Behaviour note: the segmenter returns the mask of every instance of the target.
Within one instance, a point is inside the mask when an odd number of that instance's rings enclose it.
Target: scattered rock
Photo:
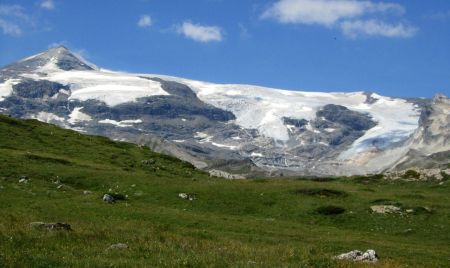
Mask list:
[[[116,250],[123,250],[128,249],[128,245],[123,243],[118,243],[116,244],[112,244],[109,248],[109,249]]]
[[[86,190],[84,190],[83,193],[84,195],[88,195],[92,194],[92,191]]]
[[[29,224],[30,227],[34,229],[46,230],[53,231],[57,231],[62,230],[67,231],[71,231],[71,225],[66,223],[51,223],[37,222],[33,222]]]
[[[407,170],[399,171],[395,171],[384,173],[387,179],[395,180],[416,181],[423,181],[434,180],[441,181],[444,179],[444,175],[450,175],[450,168],[444,169],[435,168],[433,169],[425,169],[413,168]]]
[[[224,171],[212,169],[209,172],[210,177],[219,177],[227,179],[246,179],[246,177],[242,175],[234,174],[229,173]]]
[[[409,213],[414,213],[415,212],[414,209],[406,209],[406,212]]]
[[[378,260],[378,256],[374,250],[370,249],[365,252],[364,253],[358,250],[354,250],[347,253],[341,254],[335,257],[335,259],[342,260],[362,261],[363,262],[377,262]]]
[[[179,193],[178,196],[183,199],[187,200],[192,201],[196,199],[195,194],[187,193]]]
[[[101,199],[105,202],[110,203],[110,204],[115,202],[115,200],[113,196],[109,194],[104,194],[103,198]]]
[[[388,214],[395,213],[401,213],[401,208],[398,207],[393,205],[375,205],[370,207],[370,209],[375,213],[385,214],[390,213]]]
[[[62,189],[66,188],[66,186],[62,184],[61,184],[57,186],[57,189],[61,190]]]
[[[25,184],[29,182],[27,181],[29,181],[27,176],[21,176],[19,179],[19,183],[24,183]]]

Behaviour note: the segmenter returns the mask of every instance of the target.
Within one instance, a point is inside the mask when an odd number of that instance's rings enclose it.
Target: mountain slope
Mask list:
[[[375,173],[391,168],[401,160],[417,143],[413,136],[423,124],[428,124],[426,110],[435,104],[381,96],[374,93],[359,92],[351,93],[330,93],[289,91],[246,85],[222,85],[166,76],[146,74],[131,74],[102,70],[85,62],[63,47],[57,47],[7,66],[0,71],[0,112],[23,118],[33,118],[79,131],[151,146],[156,149],[172,154],[201,168],[216,168],[239,173],[259,172],[313,175],[343,175]],[[433,153],[438,153],[441,147],[424,144]],[[448,127],[435,129],[444,135]],[[439,109],[448,109],[448,103]],[[443,139],[444,144],[448,145],[448,139]],[[450,120],[446,116],[444,124]]]

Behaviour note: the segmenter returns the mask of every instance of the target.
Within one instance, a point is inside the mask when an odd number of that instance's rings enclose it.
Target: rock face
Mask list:
[[[370,249],[365,252],[364,253],[358,250],[351,251],[347,253],[341,254],[335,257],[335,259],[342,260],[360,261],[363,262],[377,262],[378,260],[378,256],[374,250]]]
[[[90,134],[101,135],[150,147],[156,151],[172,155],[190,162],[197,167],[212,170],[216,174],[249,174],[257,172],[276,175],[350,175],[382,172],[395,166],[401,168],[410,167],[418,163],[428,163],[429,167],[448,162],[448,155],[441,155],[445,150],[450,151],[449,129],[450,125],[449,104],[448,98],[439,95],[433,101],[390,98],[367,92],[343,93],[328,93],[279,90],[247,85],[220,85],[168,76],[120,73],[102,70],[84,61],[64,47],[57,47],[9,65],[0,70],[0,112],[20,118],[32,118]]]

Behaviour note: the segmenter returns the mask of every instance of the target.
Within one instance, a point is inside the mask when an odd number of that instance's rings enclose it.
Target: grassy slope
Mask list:
[[[442,186],[435,182],[409,183],[351,179],[345,179],[323,182],[287,179],[232,181],[210,178],[204,173],[193,169],[191,165],[131,144],[114,142],[102,137],[87,136],[32,120],[22,121],[0,116],[0,266],[69,267],[185,266],[190,267],[216,266],[309,267],[360,267],[356,264],[331,260],[333,255],[355,249],[365,250],[372,247],[380,254],[381,261],[376,267],[445,267],[450,261],[450,188],[446,181]],[[427,206],[435,212],[413,215],[373,215],[367,209],[376,199],[387,199],[399,202],[406,207]],[[53,232],[33,230],[27,226],[32,221],[65,222],[72,224],[73,232]],[[331,197],[296,194],[297,189],[326,188],[346,192],[347,196]],[[111,205],[102,202],[101,196],[110,189],[130,196],[128,200]],[[314,210],[323,205],[335,205],[347,208],[344,214],[332,216],[319,215]],[[177,197],[178,192],[192,192],[197,194],[198,199],[190,203]],[[128,243],[129,249],[123,251],[107,250],[109,244]],[[18,177],[27,175],[31,181],[27,184],[18,184]],[[153,167],[140,162],[149,159],[157,161]],[[54,180],[58,180],[65,186],[58,190]],[[83,190],[90,190],[94,194],[84,195]]]

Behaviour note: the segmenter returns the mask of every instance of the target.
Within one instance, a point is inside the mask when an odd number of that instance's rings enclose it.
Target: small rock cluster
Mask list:
[[[371,262],[373,263],[378,261],[378,257],[377,253],[373,250],[369,248],[366,252],[362,252],[358,250],[354,250],[347,253],[344,253],[334,257],[336,258],[334,259],[343,260],[359,261],[364,262]]]
[[[60,230],[67,231],[71,231],[71,225],[66,223],[59,223],[61,222],[53,223],[35,222],[33,222],[29,224],[29,226],[35,229],[45,230],[54,231],[62,231]]]
[[[448,168],[443,170],[438,168],[432,169],[426,169],[413,168],[401,171],[397,171],[387,172],[384,174],[386,179],[396,180],[415,181],[419,181],[436,180],[440,181],[444,179],[444,177],[442,173],[446,174],[450,176],[450,169]]]
[[[187,193],[179,193],[178,196],[183,199],[187,200],[192,201],[196,199],[195,194]]]
[[[401,213],[401,208],[398,207],[393,205],[374,205],[370,207],[371,211],[375,213],[385,214],[400,213]]]
[[[246,179],[245,176],[240,175],[236,174],[232,174],[224,171],[213,169],[209,171],[210,178],[211,177],[219,177],[227,179]]]
[[[111,246],[107,249],[114,250],[123,250],[128,249],[128,245],[123,243],[118,243],[116,244],[109,245]]]

